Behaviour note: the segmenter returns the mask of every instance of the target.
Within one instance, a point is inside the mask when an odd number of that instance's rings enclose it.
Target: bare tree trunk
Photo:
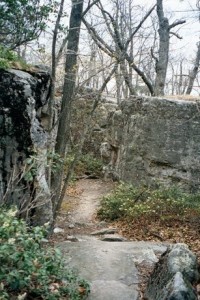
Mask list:
[[[56,72],[56,59],[57,61],[56,54],[56,45],[57,39],[60,23],[61,18],[63,13],[63,9],[64,3],[65,0],[61,0],[61,1],[57,17],[54,30],[53,31],[52,51],[52,58],[51,73],[52,83],[51,88],[51,92],[49,102],[49,112],[50,118],[49,127],[49,131],[51,131],[53,122],[53,110],[55,91]]]
[[[156,60],[156,69],[155,90],[155,95],[164,95],[164,90],[166,78],[168,64],[169,52],[170,30],[178,25],[185,23],[185,21],[183,20],[176,21],[170,25],[169,24],[169,19],[164,16],[163,5],[163,0],[157,0],[157,12],[159,23],[159,46],[158,57]],[[171,33],[173,34],[180,38],[177,34]]]
[[[178,89],[178,94],[181,95],[182,94],[183,82],[183,60],[181,60],[180,63],[179,74]]]
[[[98,106],[100,101],[102,92],[104,91],[108,83],[111,79],[117,67],[117,64],[115,64],[108,76],[105,79],[100,89],[99,89],[97,97],[93,104],[92,108],[88,117],[87,123],[80,138],[79,144],[75,153],[75,155],[74,159],[69,167],[69,169],[63,181],[63,186],[60,192],[60,195],[58,200],[57,201],[56,206],[54,210],[54,216],[56,217],[58,212],[61,207],[61,206],[65,193],[67,187],[70,179],[74,171],[74,169],[77,163],[80,158],[85,140],[87,136],[91,131],[93,127],[92,124],[91,126],[94,113]]]
[[[65,68],[65,76],[63,92],[61,111],[61,116],[60,114],[57,136],[55,148],[55,152],[64,159],[69,139],[70,125],[70,121],[71,105],[74,95],[75,86],[77,70],[77,55],[79,43],[80,30],[81,22],[81,17],[83,10],[83,4],[84,0],[72,0],[72,8],[70,16],[70,22],[69,29],[67,50]],[[55,212],[60,195],[62,183],[63,173],[64,166],[62,165],[60,170],[52,178],[53,201],[54,211]]]
[[[54,113],[54,102],[55,92],[56,72],[56,63],[57,59],[56,54],[56,45],[60,22],[63,12],[64,0],[61,0],[61,1],[56,21],[55,26],[53,31],[52,50],[52,54],[51,73],[51,90],[50,94],[48,110],[49,110],[49,121],[48,128],[49,132],[48,151],[52,151],[53,149],[52,140],[53,132],[52,132]],[[49,161],[48,166],[49,164],[48,171],[48,176],[49,188],[51,185],[51,161]]]
[[[196,58],[194,64],[193,68],[190,73],[189,78],[189,82],[186,93],[187,94],[189,95],[191,93],[194,83],[195,79],[197,75],[200,63],[200,41],[197,46],[198,47],[197,50]]]
[[[168,63],[169,49],[169,39],[170,41],[169,32],[169,23],[168,19],[164,17],[163,6],[162,0],[157,0],[157,12],[159,23],[159,31],[158,29],[159,35],[159,56],[156,62],[156,69],[155,90],[155,95],[164,95],[164,91],[166,76]]]
[[[115,72],[116,89],[116,93],[117,103],[120,104],[122,99],[122,92],[121,94],[122,86],[122,82],[123,84],[122,78],[119,71],[119,65],[118,65]]]

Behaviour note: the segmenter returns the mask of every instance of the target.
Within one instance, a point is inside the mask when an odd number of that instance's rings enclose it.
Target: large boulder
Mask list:
[[[162,255],[160,259],[156,265],[152,274],[149,280],[145,296],[145,299],[152,300],[196,300],[197,296],[196,292],[193,286],[197,283],[200,277],[199,271],[199,267],[196,256],[188,249],[187,245],[183,244],[177,244],[172,246]]]
[[[122,180],[135,184],[145,184],[152,185],[163,184],[167,186],[178,185],[188,191],[191,192],[198,190],[200,186],[200,145],[199,141],[200,137],[200,119],[199,112],[200,102],[196,101],[169,99],[146,97],[134,97],[129,100],[121,103],[121,113],[118,111],[112,115],[112,124],[110,128],[111,139],[117,141],[114,143],[119,145],[118,160],[116,168]]]
[[[46,222],[52,222],[52,206],[50,198],[50,193],[46,178],[45,170],[46,166],[46,154],[47,134],[41,125],[41,108],[47,103],[50,87],[50,74],[44,70],[35,69],[31,74],[20,70],[1,70],[0,71],[0,170],[0,204],[16,205],[23,216],[28,216],[28,219],[35,224],[43,224]]]

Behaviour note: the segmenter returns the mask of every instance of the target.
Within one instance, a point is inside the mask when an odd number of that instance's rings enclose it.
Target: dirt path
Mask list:
[[[114,186],[113,182],[105,182],[101,180],[84,179],[77,182],[75,187],[70,188],[64,200],[57,222],[52,240],[61,250],[66,268],[71,268],[78,272],[78,274],[90,283],[91,293],[86,300],[143,300],[145,291],[149,276],[160,256],[166,251],[169,244],[153,241],[132,241],[130,238],[126,239],[119,234],[119,223],[117,228],[111,228],[109,223],[99,221],[96,217],[97,210],[103,197],[113,190]],[[121,234],[123,231],[120,226]]]
[[[93,231],[100,229],[106,226],[106,223],[97,221],[95,217],[96,217],[97,208],[99,207],[101,199],[107,194],[112,191],[114,187],[114,183],[110,181],[105,182],[105,181],[97,179],[82,179],[77,182],[75,186],[69,192],[64,199],[62,207],[55,227],[61,229],[61,232],[57,232],[54,236],[54,239],[58,239],[60,241],[64,239],[65,240],[69,237],[79,234],[80,235],[89,234]]]
[[[95,214],[96,216],[96,211],[99,206],[100,202],[101,199],[112,190],[114,186],[112,182],[105,182],[101,180],[86,179],[84,180],[80,180],[77,184],[77,189],[83,192],[81,194],[79,197],[79,201],[77,202],[77,206],[71,213],[71,220],[76,223],[80,223],[82,224],[87,223],[91,223],[95,222],[94,220]]]
[[[96,217],[97,210],[101,200],[104,196],[113,190],[114,186],[113,182],[105,182],[101,180],[84,179],[77,182],[76,187],[72,187],[68,192],[62,206],[55,230],[58,232],[53,235],[53,239],[60,248],[62,252],[66,266],[75,269],[84,278],[90,282],[91,290],[88,300],[136,300],[143,299],[142,292],[142,286],[153,266],[158,261],[156,254],[161,254],[166,250],[166,246],[159,243],[143,242],[133,242],[126,240],[117,233],[116,229],[110,227],[109,223],[98,221]],[[141,273],[138,269],[139,264],[143,265],[145,272]]]

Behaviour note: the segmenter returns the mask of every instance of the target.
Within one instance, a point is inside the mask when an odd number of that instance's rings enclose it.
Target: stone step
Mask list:
[[[80,237],[76,236],[80,242],[75,243],[63,242],[58,245],[60,248],[63,254],[66,266],[75,269],[84,278],[90,282],[91,288],[91,292],[87,300],[138,300],[139,295],[138,290],[139,277],[137,268],[135,264],[139,262],[146,263],[150,265],[155,264],[158,260],[155,254],[159,253],[160,254],[166,251],[167,245],[157,243],[143,242],[108,242],[97,240],[92,237],[84,236]]]
[[[96,236],[107,234],[114,234],[118,232],[119,231],[115,228],[104,228],[102,229],[91,233],[91,235]]]

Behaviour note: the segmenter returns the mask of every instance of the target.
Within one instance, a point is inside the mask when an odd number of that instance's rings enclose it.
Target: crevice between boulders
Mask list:
[[[177,244],[168,247],[167,251],[161,256],[159,261],[155,266],[154,270],[149,279],[146,290],[144,298],[150,300],[198,300],[196,286],[200,279],[199,266],[197,258],[189,249],[186,244]]]

